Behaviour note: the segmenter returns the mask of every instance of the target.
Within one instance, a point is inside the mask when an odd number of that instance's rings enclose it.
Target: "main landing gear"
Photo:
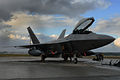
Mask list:
[[[76,54],[70,54],[72,55],[64,54],[63,59],[64,57],[64,61],[67,61],[69,57],[71,63],[73,61],[74,63],[75,64],[79,63],[78,62],[78,60]],[[72,56],[73,58],[73,59],[72,61]]]
[[[78,62],[77,55],[75,54],[73,55],[74,61],[73,59],[74,64],[77,64]]]
[[[76,64],[78,63],[77,54],[78,53],[74,53],[72,54],[64,54],[63,53],[62,58],[64,58],[64,61],[67,61],[69,57],[71,63],[72,61],[75,65]],[[45,58],[48,57],[44,54],[42,54],[41,57],[41,61],[44,62],[45,62]]]
[[[78,62],[77,58],[74,58],[74,64],[77,64]]]

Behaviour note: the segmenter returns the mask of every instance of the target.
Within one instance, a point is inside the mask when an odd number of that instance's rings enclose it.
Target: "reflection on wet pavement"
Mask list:
[[[110,78],[109,80],[116,80],[120,79],[119,74],[120,76],[120,70],[109,69],[105,68],[100,68],[95,66],[95,64],[91,65],[92,64],[82,61],[82,60],[77,64],[72,63],[68,62],[63,62],[63,61],[59,59],[60,60],[52,60],[50,59],[48,60],[44,63],[43,64],[37,56],[37,58],[33,57],[1,57],[0,60],[0,78],[1,80],[5,79],[20,80],[37,80],[41,79],[46,80],[50,79],[53,80],[67,80],[65,79],[74,80],[81,80],[79,79],[85,80],[89,79],[90,80],[94,80],[103,79],[108,80],[108,78]]]

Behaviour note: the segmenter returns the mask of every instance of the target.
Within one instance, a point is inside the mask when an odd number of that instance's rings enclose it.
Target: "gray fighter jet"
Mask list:
[[[114,41],[116,39],[110,36],[101,34],[97,34],[93,32],[88,30],[88,29],[92,24],[95,21],[93,17],[89,17],[91,18],[84,18],[78,22],[78,23],[75,27],[75,28],[72,33],[65,37],[64,38],[65,32],[67,30],[63,30],[63,31],[60,35],[57,40],[52,41],[45,43],[40,43],[36,36],[35,35],[30,27],[27,28],[28,31],[33,44],[29,45],[17,46],[14,47],[28,48],[29,48],[29,49],[28,53],[33,56],[41,56],[42,61],[46,60],[45,59],[45,58],[50,57],[59,57],[61,54],[63,59],[64,57],[64,60],[67,60],[69,56],[71,58],[69,59],[74,58],[73,62],[77,63],[77,58],[81,56],[85,56],[94,54],[93,53],[89,51],[106,45]]]

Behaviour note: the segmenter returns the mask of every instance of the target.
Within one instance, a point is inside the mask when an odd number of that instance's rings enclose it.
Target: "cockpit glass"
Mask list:
[[[92,22],[92,20],[88,20],[79,25],[79,27],[77,27],[77,30],[83,29],[87,26]]]
[[[87,30],[92,24],[94,22],[94,18],[92,17],[90,18],[84,18],[78,22],[78,23],[73,31],[73,34],[88,34],[92,32],[92,31]]]

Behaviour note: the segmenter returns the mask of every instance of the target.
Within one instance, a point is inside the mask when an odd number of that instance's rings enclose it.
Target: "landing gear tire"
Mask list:
[[[45,55],[41,55],[41,61],[44,62],[45,62],[45,57],[46,59]]]
[[[64,58],[64,61],[67,61],[68,59],[68,57],[66,55]]]
[[[70,62],[72,62],[72,57],[68,57],[70,58]]]
[[[74,61],[73,59],[74,64],[77,64],[78,62],[77,56],[79,52],[80,51],[75,50],[73,53],[73,57]]]
[[[73,60],[74,64],[75,64],[79,63],[78,62],[77,58],[74,58],[74,62]]]

